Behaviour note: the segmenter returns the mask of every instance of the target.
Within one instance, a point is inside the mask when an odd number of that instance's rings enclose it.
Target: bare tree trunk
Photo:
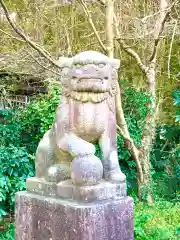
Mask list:
[[[147,89],[151,96],[151,111],[147,116],[145,120],[145,124],[143,129],[142,144],[142,151],[140,155],[140,159],[139,159],[142,164],[143,176],[143,180],[142,185],[141,187],[146,189],[146,199],[148,203],[152,203],[153,199],[152,198],[151,176],[150,167],[150,154],[153,142],[155,136],[156,120],[158,111],[156,97],[156,69],[157,55],[160,39],[160,37],[163,31],[165,22],[170,12],[166,11],[168,4],[166,0],[160,0],[159,6],[160,8],[160,13],[159,18],[158,18],[156,23],[154,36],[155,40],[154,45],[150,59],[150,62],[145,73],[147,81]]]
[[[113,24],[114,8],[114,0],[107,0],[106,13],[105,11],[106,20],[105,18],[106,40],[106,45],[107,53],[110,58],[113,58],[114,56],[114,33]]]
[[[150,154],[153,142],[153,140],[155,136],[155,112],[156,108],[155,91],[155,72],[154,68],[150,68],[148,73],[147,71],[147,78],[148,88],[152,98],[151,101],[151,111],[147,116],[145,120],[145,124],[143,129],[142,144],[142,151],[140,155],[139,154],[140,159],[139,159],[142,164],[143,176],[143,182],[141,182],[141,193],[144,194],[143,191],[147,192],[145,197],[147,202],[151,204],[153,202],[152,195],[152,188],[151,184],[152,184],[151,178],[150,163]]]
[[[140,195],[140,185],[143,181],[143,173],[141,165],[139,159],[139,152],[130,136],[127,124],[125,119],[123,110],[122,103],[120,88],[118,81],[116,83],[116,111],[117,127],[118,131],[123,137],[125,145],[132,155],[132,156],[136,162],[137,168],[137,180],[139,192],[139,197]],[[114,17],[114,0],[107,0],[106,5],[106,14],[105,12],[106,19],[105,23],[106,29],[105,27],[106,37],[107,46],[106,44],[107,53],[110,58],[114,58],[114,20],[116,20]]]

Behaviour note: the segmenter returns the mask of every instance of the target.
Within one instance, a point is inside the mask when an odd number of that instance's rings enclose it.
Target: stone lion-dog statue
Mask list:
[[[61,100],[56,111],[56,116],[52,128],[46,132],[39,144],[36,153],[36,176],[50,182],[60,182],[71,178],[73,183],[81,185],[94,185],[101,181],[102,178],[111,182],[124,182],[126,177],[121,171],[118,160],[116,136],[116,122],[115,101],[117,73],[120,63],[118,59],[112,59],[96,51],[85,51],[71,58],[59,58],[59,64],[62,68],[62,77],[61,81],[62,93]],[[94,154],[95,150],[94,143],[98,142],[100,146],[103,158],[101,162]]]

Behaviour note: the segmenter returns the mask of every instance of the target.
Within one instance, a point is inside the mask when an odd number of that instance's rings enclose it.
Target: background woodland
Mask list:
[[[180,170],[180,50],[180,2],[161,0],[157,1],[143,0],[112,1],[108,0],[89,1],[77,0],[68,5],[65,1],[31,0],[8,0],[0,2],[0,89],[1,101],[9,107],[0,110],[1,121],[0,126],[0,159],[2,167],[0,174],[0,211],[3,229],[7,226],[9,230],[3,232],[2,239],[13,239],[13,224],[8,225],[3,215],[10,219],[14,211],[14,198],[15,192],[25,189],[25,181],[27,177],[34,175],[34,157],[38,142],[46,131],[51,127],[56,108],[61,96],[59,76],[61,71],[56,62],[60,56],[72,56],[80,51],[91,50],[96,50],[121,60],[121,67],[119,72],[118,91],[116,102],[117,110],[117,136],[119,160],[121,166],[127,177],[129,194],[135,198],[135,233],[136,239],[178,239],[180,228],[178,221]],[[20,95],[27,95],[30,102],[24,107],[19,108],[12,106],[10,100]],[[97,145],[96,153],[101,159],[101,154]],[[160,219],[159,226],[156,219]]]

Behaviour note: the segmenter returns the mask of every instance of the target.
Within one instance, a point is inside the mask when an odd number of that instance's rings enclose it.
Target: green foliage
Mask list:
[[[1,109],[0,112],[0,116],[8,118],[8,117],[12,117],[13,113],[14,115],[14,110],[10,109]]]
[[[143,132],[142,131],[144,124],[145,119],[147,115],[151,113],[151,99],[149,95],[142,89],[138,90],[131,86],[126,79],[121,79],[120,82],[122,91],[121,92],[122,96],[123,108],[129,131],[131,136],[135,143],[137,147],[140,147],[141,145],[142,136]],[[136,176],[136,164],[134,160],[132,159],[131,155],[127,149],[123,140],[121,136],[118,136],[117,138],[118,156],[122,171],[126,174],[127,178],[128,187],[129,193],[134,195],[137,191]]]
[[[179,206],[178,204],[174,204],[166,201],[160,201],[155,204],[156,205],[150,206],[140,203],[135,205],[135,224],[134,228],[135,234],[135,239],[138,240],[178,240],[179,238],[179,230],[180,224],[179,226],[180,221]]]
[[[0,123],[0,162],[1,166],[0,173],[0,216],[3,215],[14,207],[14,196],[17,191],[25,190],[25,182],[27,178],[34,175],[34,156],[38,143],[43,135],[51,126],[54,118],[55,110],[59,101],[59,96],[60,94],[59,87],[54,86],[49,89],[49,93],[45,96],[40,96],[23,110],[15,110],[11,111],[7,110],[1,110],[1,115],[5,116],[5,123]]]
[[[30,104],[26,109],[19,114],[19,118],[22,122],[22,126],[21,133],[23,143],[24,143],[30,152],[34,153],[37,147],[37,145],[39,141],[47,130],[50,128],[53,122],[55,114],[55,111],[59,102],[60,94],[59,86],[54,86],[49,89],[49,93],[45,96],[41,96]]]
[[[11,223],[12,224],[8,224],[2,221],[1,220],[0,225],[6,227],[6,231],[0,232],[0,240],[14,240],[15,238],[15,224]]]
[[[13,210],[14,206],[14,197],[16,192],[19,191],[25,190],[25,182],[26,178],[27,178],[34,175],[34,163],[30,156],[28,156],[27,150],[23,147],[18,148],[12,145],[13,146],[5,147],[1,147],[0,150],[0,163],[1,167],[0,172],[0,206],[1,212],[0,210],[0,215],[4,215],[6,213],[5,211]]]
[[[55,110],[59,101],[59,96],[60,94],[59,87],[50,87],[48,95],[41,95],[24,109],[17,111],[19,110],[14,111],[10,118],[5,118],[6,124],[1,124],[0,133],[2,137],[0,140],[0,146],[8,146],[11,144],[18,147],[22,147],[26,146],[29,152],[34,153],[37,147],[38,142],[43,135],[52,125],[55,113]],[[1,112],[5,112],[2,109]]]
[[[156,138],[152,149],[151,156],[151,162],[153,166],[154,170],[153,174],[154,184],[153,188],[155,197],[158,198],[165,198],[170,200],[179,201],[180,197],[180,127],[178,123],[175,125],[161,125],[157,126],[156,131]],[[177,90],[173,92],[174,103],[177,107],[176,122],[180,122],[180,113],[178,108],[180,105],[180,91]]]
[[[155,142],[151,154],[151,162],[153,166],[154,170],[153,174],[154,184],[154,192],[155,196],[162,198],[171,199],[178,199],[179,197],[180,169],[180,127],[175,125],[169,126],[164,125],[157,127],[156,136]]]
[[[122,99],[124,104],[123,108],[125,116],[129,129],[130,134],[137,146],[141,145],[142,134],[142,130],[144,125],[145,117],[146,119],[147,115],[151,113],[151,97],[142,89],[138,90],[134,87],[130,86],[128,87],[124,84],[122,84],[124,90],[122,93]]]
[[[180,90],[177,90],[173,92],[174,103],[177,107],[176,116],[176,122],[180,122]]]

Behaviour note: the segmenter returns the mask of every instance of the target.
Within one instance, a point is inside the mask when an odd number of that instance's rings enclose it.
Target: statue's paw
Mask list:
[[[118,167],[118,169],[111,171],[108,173],[106,179],[111,182],[125,182],[126,180],[126,176]]]
[[[45,180],[49,182],[55,182],[57,183],[63,181],[67,179],[70,179],[70,166],[68,164],[64,164],[63,163],[59,164],[55,164],[48,168],[45,175]]]

